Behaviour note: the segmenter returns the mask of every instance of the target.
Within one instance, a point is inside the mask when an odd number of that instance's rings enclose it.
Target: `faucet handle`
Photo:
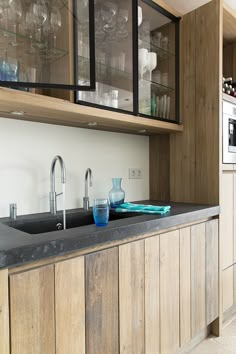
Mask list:
[[[89,197],[83,197],[83,209],[87,211],[89,210]]]
[[[15,220],[16,220],[17,214],[17,205],[16,203],[12,203],[9,205],[10,211],[10,219]]]

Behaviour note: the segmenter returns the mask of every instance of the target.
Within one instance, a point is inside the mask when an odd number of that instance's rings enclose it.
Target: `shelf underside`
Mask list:
[[[127,133],[145,135],[154,135],[160,133],[180,132],[184,130],[182,125],[134,116],[105,110],[74,104],[67,101],[46,96],[4,88],[0,88],[0,117],[41,122],[68,126],[72,126],[84,128]],[[10,112],[24,112],[24,115],[15,115]],[[96,122],[97,125],[88,126],[89,122]]]

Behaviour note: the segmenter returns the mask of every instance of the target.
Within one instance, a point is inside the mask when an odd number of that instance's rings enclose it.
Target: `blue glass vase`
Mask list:
[[[121,187],[121,184],[122,178],[112,178],[112,184],[113,186],[109,193],[109,199],[111,208],[115,208],[119,206],[120,204],[124,203],[125,196],[125,192],[124,191]]]

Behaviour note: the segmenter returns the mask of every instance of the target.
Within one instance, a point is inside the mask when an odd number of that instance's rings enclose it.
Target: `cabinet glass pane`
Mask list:
[[[95,41],[96,63],[96,90],[93,92],[77,92],[77,100],[85,103],[99,105],[127,111],[133,111],[133,55],[132,16],[132,0],[124,0],[101,1],[97,0],[95,3]],[[80,61],[80,67],[86,68],[88,64],[86,56],[81,52]]]
[[[80,49],[85,53],[87,61],[89,61],[89,0],[0,0],[0,81],[0,85],[6,82],[10,82],[12,86],[17,86],[18,82],[25,83],[27,87],[55,87],[55,85],[79,85],[82,75],[75,79],[74,71],[76,55],[74,53],[78,39],[78,43],[83,36],[84,47]],[[90,67],[88,67],[86,72],[83,72],[83,83],[90,86]]]
[[[143,1],[139,0],[138,4],[141,9],[142,17],[142,22],[138,29],[138,43],[139,73],[139,113],[158,118],[172,120],[176,120],[176,94],[175,89],[176,85],[175,64],[176,66],[175,47],[175,23],[152,7],[148,5]]]

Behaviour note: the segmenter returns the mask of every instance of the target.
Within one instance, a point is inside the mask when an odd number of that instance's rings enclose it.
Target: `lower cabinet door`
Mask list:
[[[179,296],[179,291],[180,287],[179,280],[179,267],[180,263],[179,258],[179,230],[160,235],[160,334],[161,354],[173,354],[178,350],[180,345],[179,341],[180,335]]]
[[[11,354],[55,354],[55,336],[54,297],[54,266],[52,265],[24,272],[10,276],[10,310],[11,332]]]
[[[206,282],[205,269],[206,265],[205,248],[205,223],[191,226],[191,324],[192,338],[196,336],[206,325]]]

